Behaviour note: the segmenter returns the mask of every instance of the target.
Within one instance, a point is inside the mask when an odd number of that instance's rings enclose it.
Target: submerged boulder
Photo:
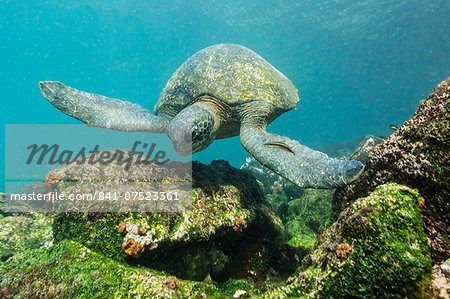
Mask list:
[[[284,236],[288,244],[297,247],[311,248],[317,240],[317,236],[330,225],[329,220],[331,213],[331,209],[332,191],[324,189],[306,189],[304,194],[299,198],[289,201],[286,200],[277,207],[277,212],[282,220],[285,227]]]
[[[393,184],[381,185],[367,197],[359,199],[354,202],[340,214],[337,221],[327,230],[322,234],[312,253],[304,259],[302,267],[299,272],[288,279],[285,286],[270,291],[266,294],[266,298],[306,297],[340,298],[368,297],[373,298],[404,297],[414,294],[419,297],[425,293],[431,274],[431,262],[419,210],[421,198],[417,191],[404,186]]]
[[[234,168],[224,161],[213,161],[210,166],[196,162],[192,162],[192,199],[185,211],[170,212],[70,213],[61,213],[56,215],[53,226],[55,242],[69,239],[77,241],[91,249],[102,253],[117,260],[141,264],[159,270],[163,270],[186,279],[202,280],[209,275],[216,279],[224,279],[228,277],[246,277],[248,273],[265,272],[268,268],[255,270],[252,264],[253,258],[264,252],[265,264],[273,257],[272,253],[277,250],[276,241],[283,230],[282,222],[266,201],[255,179],[249,174]],[[77,192],[84,193],[99,188],[90,176],[100,169],[103,175],[120,172],[120,165],[112,163],[108,165],[88,165],[71,165],[62,167],[47,176],[47,180],[55,191],[63,193]],[[139,172],[144,175],[151,175],[169,165],[148,164],[139,167]],[[74,178],[82,175],[84,179],[79,181],[71,181],[70,185],[65,184],[64,177]],[[114,192],[116,188],[127,188],[108,184],[108,192]],[[147,188],[151,191],[152,185],[141,184],[139,188]]]
[[[0,193],[0,218],[6,216],[5,205],[5,195],[4,193]]]
[[[212,298],[231,297],[234,292],[243,285],[230,283],[226,285],[229,289],[221,289],[216,286],[200,282],[184,281],[172,276],[155,271],[140,267],[135,267],[121,263],[97,253],[74,241],[64,240],[57,244],[50,250],[39,249],[20,252],[0,266],[0,298],[7,298],[131,298]],[[249,290],[252,287],[244,284]]]
[[[4,261],[17,253],[28,249],[43,248],[51,248],[53,239],[52,232],[52,219],[40,213],[22,213],[19,215],[10,215],[2,217],[0,214],[0,262]]]
[[[429,293],[430,297],[435,298],[448,298],[448,294],[450,294],[450,259],[448,259],[441,264],[437,264],[433,266],[433,279],[431,282],[431,287]]]
[[[269,298],[304,297],[313,297],[319,295],[325,298],[360,297],[380,297],[405,296],[416,293],[419,297],[423,293],[431,271],[431,265],[419,211],[420,196],[416,191],[404,186],[396,185],[382,185],[369,196],[356,201],[340,215],[337,222],[324,232],[314,250],[305,260],[301,270],[289,278],[285,286],[269,286],[267,292],[260,294],[249,281],[231,279],[223,283],[213,282],[208,274],[203,282],[188,281],[144,267],[125,264],[90,249],[92,243],[87,246],[71,240],[61,239],[50,250],[38,249],[21,251],[0,265],[0,297],[135,297],[182,298],[230,298],[237,294],[249,297],[262,296]],[[108,247],[115,252],[116,248],[111,240],[97,238],[98,234],[107,233],[109,226],[101,223],[113,224],[114,219],[104,214],[93,214],[99,218],[92,218],[92,223],[81,220],[80,225],[85,227],[84,231],[78,226],[78,232],[103,242],[103,251],[95,248],[104,253]],[[259,254],[252,260],[257,266],[265,265]],[[124,224],[112,227],[116,232],[119,228],[123,233]],[[241,268],[246,268],[243,258]],[[244,255],[246,259],[252,255]]]
[[[383,142],[383,138],[377,137],[372,135],[368,135],[360,143],[356,149],[350,157],[350,160],[355,160],[360,162],[364,164],[366,164],[369,153],[379,144]]]
[[[427,99],[422,101],[413,116],[407,121],[386,140],[375,148],[368,156],[364,172],[356,181],[337,191],[333,199],[335,216],[356,199],[366,195],[380,185],[390,182],[394,182],[418,189],[423,197],[420,208],[433,262],[437,263],[444,261],[450,257],[450,203],[450,157],[449,153],[450,145],[450,79],[449,77],[434,89]]]

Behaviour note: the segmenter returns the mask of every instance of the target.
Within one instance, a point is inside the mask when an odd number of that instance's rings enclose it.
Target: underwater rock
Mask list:
[[[442,299],[448,298],[450,291],[450,258],[448,260],[439,265],[440,264],[433,265],[433,279],[431,282],[430,297],[435,298],[444,298]]]
[[[52,224],[52,219],[42,213],[15,211],[11,210],[11,205],[6,206],[9,194],[0,193],[0,263],[6,260],[18,252],[20,252],[28,249],[43,248],[49,248],[53,245]]]
[[[5,195],[4,193],[0,193],[0,218],[8,215],[8,214],[5,209],[6,202],[5,201]]]
[[[284,229],[281,221],[264,198],[260,188],[252,175],[234,168],[224,161],[213,161],[210,166],[196,162],[192,162],[192,200],[188,210],[177,212],[166,212],[76,213],[61,213],[56,215],[53,226],[55,243],[65,239],[72,239],[96,251],[120,261],[127,261],[148,266],[154,269],[163,270],[186,279],[203,280],[208,274],[215,279],[237,276],[236,268],[252,268],[248,260],[240,260],[238,256],[252,256],[258,252],[250,252],[254,247],[248,244],[259,244],[270,253],[266,256],[270,259],[274,242]],[[85,165],[72,165],[62,167],[55,171],[59,176],[59,182],[53,184],[54,191],[63,192],[87,192],[96,187],[87,183],[97,171],[95,165],[90,165],[88,170]],[[144,175],[162,171],[167,165],[156,165],[152,163],[140,166],[139,171]],[[121,165],[111,164],[100,167],[103,174],[118,172]],[[85,177],[78,182],[72,181],[69,189],[62,178],[62,174],[70,178]],[[242,250],[246,251],[246,255],[238,254]],[[108,189],[113,192],[118,190]]]
[[[431,261],[423,228],[419,207],[421,197],[417,191],[401,185],[389,184],[380,186],[367,197],[358,199],[340,214],[337,221],[327,230],[323,233],[315,246],[315,250],[305,258],[301,269],[287,280],[286,285],[267,292],[264,297],[271,298],[303,297],[338,298],[351,298],[360,297],[373,298],[406,297],[412,295],[421,297],[426,291],[431,273]]]
[[[246,162],[239,168],[241,169],[250,172],[257,180],[260,184],[263,190],[264,194],[270,194],[272,193],[281,192],[285,194],[287,199],[290,200],[298,198],[303,194],[305,189],[299,187],[264,166],[251,156],[246,156]]]
[[[93,222],[70,223],[86,237],[96,239],[98,246],[103,246],[99,253],[71,240],[61,239],[52,248],[17,251],[15,255],[0,265],[0,297],[95,297],[126,297],[132,295],[138,297],[178,298],[230,298],[237,294],[251,297],[263,295],[268,298],[284,296],[297,297],[318,294],[338,297],[352,295],[384,297],[397,294],[422,293],[422,282],[431,268],[419,212],[420,195],[415,191],[403,186],[385,184],[368,197],[357,201],[339,217],[339,221],[323,234],[315,250],[304,263],[303,270],[290,278],[284,287],[270,286],[268,291],[262,294],[256,290],[249,281],[230,279],[223,283],[210,283],[211,277],[206,275],[206,282],[188,281],[144,267],[129,265],[104,256],[104,252],[118,253],[113,243],[114,235],[109,235],[109,225],[124,215],[111,213],[109,219],[106,214],[91,214]],[[240,256],[251,257],[254,270],[268,262],[263,253],[250,255],[250,251],[267,251],[262,242],[256,242],[252,245],[241,243],[241,250],[248,246],[253,248]],[[120,236],[129,224],[119,220],[118,225],[111,228]],[[75,221],[81,214],[68,213]],[[137,234],[141,235],[144,231],[137,229]],[[97,238],[99,234],[104,234],[102,239]],[[228,246],[237,246],[232,241]],[[181,245],[180,252],[186,248]],[[76,225],[85,226],[84,230]],[[208,169],[212,166],[202,165]],[[245,262],[240,267],[246,267]]]
[[[0,267],[0,298],[128,298],[132,297],[141,298],[230,298],[237,290],[242,288],[243,283],[229,283],[222,289],[215,285],[211,285],[200,282],[184,281],[171,276],[141,267],[135,267],[118,262],[93,251],[74,241],[65,240],[56,244],[51,250],[38,249],[19,252]],[[250,285],[244,284],[252,293]]]
[[[0,262],[6,260],[18,252],[21,252],[28,249],[43,248],[48,248],[52,246],[53,237],[52,234],[52,219],[40,213],[23,213],[20,215],[13,215],[4,217],[0,216]]]
[[[356,181],[337,191],[333,199],[335,216],[357,198],[366,195],[380,185],[390,182],[394,182],[418,189],[423,198],[420,208],[431,254],[434,264],[444,261],[450,257],[450,207],[449,203],[450,195],[450,157],[449,153],[450,145],[450,78],[449,77],[434,89],[427,99],[422,101],[413,116],[407,121],[386,140],[375,148],[368,156],[364,172]]]
[[[332,191],[323,189],[306,189],[304,194],[300,197],[291,201],[284,200],[281,204],[277,205],[273,195],[268,197],[270,202],[276,209],[277,213],[282,220],[285,227],[285,230],[283,235],[287,243],[292,246],[298,247],[311,248],[316,241],[318,235],[330,225],[329,220],[331,212]]]
[[[248,292],[244,290],[237,290],[233,296],[233,299],[242,299],[248,297]]]
[[[366,164],[367,159],[368,155],[377,145],[381,143],[384,139],[372,135],[368,135],[360,143],[356,149],[350,157],[350,160],[355,160],[360,162],[364,164]]]

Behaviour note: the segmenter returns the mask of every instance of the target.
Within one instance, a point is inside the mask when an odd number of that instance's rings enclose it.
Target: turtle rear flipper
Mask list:
[[[45,81],[39,83],[42,94],[49,100],[49,102],[62,112],[85,123],[90,126],[100,127],[115,130],[134,132],[147,132],[164,133],[169,122],[165,119],[154,115],[139,105],[127,101],[123,101],[106,97],[101,95],[92,94],[74,89],[59,82],[53,81]]]
[[[271,134],[253,125],[246,124],[241,126],[240,137],[241,142],[245,149],[257,160],[266,167],[300,187],[309,188],[323,188],[328,189],[341,187],[355,180],[361,173],[364,167],[359,161],[347,161],[330,158],[325,154],[311,149],[299,143],[298,141],[277,135]]]

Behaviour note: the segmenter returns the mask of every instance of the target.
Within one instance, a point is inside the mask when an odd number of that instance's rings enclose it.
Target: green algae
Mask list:
[[[239,231],[244,230],[250,221],[254,221],[257,216],[254,208],[246,209],[239,195],[239,190],[232,186],[225,186],[206,197],[202,190],[193,190],[193,210],[180,213],[164,213],[160,212],[150,213],[64,213],[56,215],[53,227],[56,242],[65,239],[71,239],[86,245],[93,250],[103,253],[107,256],[123,261],[125,257],[122,248],[124,237],[119,231],[119,226],[121,222],[133,224],[146,231],[151,241],[156,244],[163,242],[167,243],[174,242],[195,240],[200,241],[206,241],[220,229],[229,228]],[[135,235],[129,234],[125,238],[132,239]],[[236,218],[239,217],[240,225],[236,225]]]
[[[423,198],[420,210],[432,260],[434,264],[441,263],[450,257],[450,241],[448,232],[450,207],[448,200],[450,196],[450,155],[448,154],[450,146],[450,77],[438,85],[426,99],[422,101],[413,116],[408,120],[386,140],[370,153],[364,174],[357,180],[340,190],[337,190],[333,199],[333,212],[335,219],[340,212],[358,198],[365,196],[378,186],[388,183],[396,183],[417,189]]]
[[[42,214],[36,213],[31,214],[25,214],[0,217],[0,261],[5,261],[16,253],[29,249],[40,248],[41,246],[48,247],[52,246],[52,234],[51,229],[52,223],[52,219]]]
[[[138,263],[155,269],[164,270],[186,279],[202,280],[208,275],[221,280],[231,277],[238,278],[247,277],[247,273],[236,270],[235,264],[250,264],[253,259],[239,260],[235,258],[247,242],[258,242],[269,248],[283,230],[283,224],[264,198],[259,186],[251,175],[233,168],[226,161],[213,161],[210,166],[193,162],[194,176],[192,194],[189,209],[179,212],[155,212],[149,213],[139,212],[103,213],[61,213],[56,215],[53,229],[56,243],[68,239],[76,241],[97,252],[121,262]],[[90,180],[84,180],[67,185],[61,179],[63,174],[78,178],[87,171],[79,166],[67,166],[54,171],[54,177],[59,177],[60,181],[55,187],[61,192],[70,192],[74,188],[85,193],[95,187],[96,181],[91,185],[86,185]],[[151,166],[139,168],[143,177],[160,166]],[[256,274],[267,271],[268,266],[263,271],[255,265],[250,266]],[[110,172],[115,172],[118,166],[110,165]],[[271,258],[272,252],[266,258]]]
[[[231,298],[237,290],[244,290],[249,294],[257,294],[250,281],[231,279],[223,283],[218,283],[211,281],[209,283],[190,281],[178,279],[165,273],[142,267],[128,265],[103,256],[74,241],[64,240],[55,245],[51,250],[41,249],[27,250],[17,254],[6,262],[0,265],[0,297],[4,298],[13,297],[22,298],[39,297],[78,298],[149,298],[153,297],[164,298]]]
[[[55,215],[53,225],[54,242],[60,242],[66,239],[70,239],[85,245],[95,251],[100,252],[107,256],[115,259],[119,261],[124,261],[126,256],[121,247],[123,238],[118,229],[118,224],[128,215],[125,213],[106,213],[108,214],[93,213],[89,214],[85,213],[65,213]]]
[[[325,298],[356,297],[387,297],[422,296],[430,278],[431,263],[418,207],[421,198],[417,191],[401,185],[390,184],[380,186],[367,197],[355,201],[349,208],[342,212],[337,221],[323,233],[310,255],[305,259],[302,267],[284,283],[277,282],[269,284],[266,292],[257,291],[251,281],[230,279],[222,283],[213,282],[210,277],[203,282],[176,279],[163,272],[152,270],[145,267],[129,265],[107,257],[74,241],[62,239],[51,249],[37,249],[21,251],[0,265],[0,297],[35,297],[50,296],[66,298],[81,297],[130,298],[159,296],[161,298],[230,298],[239,290],[245,291],[248,297],[282,298],[297,298],[320,296]],[[263,255],[252,260],[253,271],[267,268],[267,259]],[[339,245],[347,251],[338,256]],[[221,258],[210,257],[217,260]]]
[[[300,247],[312,248],[316,241],[319,234],[331,225],[330,220],[332,195],[330,190],[310,189],[304,189],[300,197],[289,201],[286,198],[284,192],[275,192],[269,195],[269,201],[280,217],[285,227],[283,238],[289,245],[296,247]]]
[[[431,269],[431,261],[418,207],[420,196],[417,191],[401,185],[390,184],[380,186],[367,197],[355,201],[349,208],[342,212],[338,219],[321,237],[314,250],[305,260],[302,269],[296,274],[289,278],[285,286],[275,289],[264,295],[268,298],[273,296],[298,297],[320,296],[326,298],[359,297],[373,297],[384,298],[388,297],[421,296],[429,280]],[[345,252],[339,252],[339,248],[345,248]]]
[[[113,260],[91,250],[74,241],[64,240],[49,250],[42,249],[30,250],[19,253],[0,266],[0,297],[30,297],[93,298],[129,298],[148,297],[171,298],[207,298],[222,298],[220,287],[204,283],[180,280],[176,286],[168,284],[168,275],[163,273],[140,267],[134,267]],[[243,284],[236,284],[235,288],[239,288]]]

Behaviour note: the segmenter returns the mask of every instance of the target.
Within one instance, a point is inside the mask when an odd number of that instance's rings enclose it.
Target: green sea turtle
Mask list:
[[[43,94],[54,106],[64,113],[89,125],[116,130],[167,133],[179,155],[187,155],[203,150],[215,140],[239,135],[241,143],[245,149],[263,165],[301,187],[326,188],[336,188],[349,183],[359,176],[363,168],[361,162],[332,159],[325,154],[308,148],[297,141],[264,131],[266,126],[282,114],[296,107],[298,100],[297,90],[289,79],[256,53],[243,46],[231,44],[222,44],[209,47],[196,53],[180,66],[166,84],[154,109],[154,114],[136,104],[76,90],[61,83],[52,81],[39,82]]]

